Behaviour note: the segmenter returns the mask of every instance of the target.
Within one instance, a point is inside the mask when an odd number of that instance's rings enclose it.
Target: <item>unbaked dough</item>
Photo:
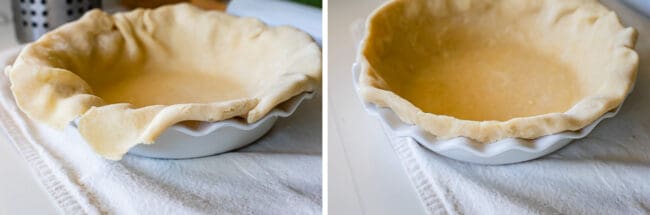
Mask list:
[[[567,130],[577,130],[589,124],[606,112],[620,105],[634,83],[639,58],[633,48],[636,37],[635,29],[622,27],[616,15],[596,1],[588,0],[490,0],[486,1],[468,0],[395,0],[383,5],[372,14],[367,22],[366,36],[363,41],[359,59],[361,63],[360,92],[365,100],[383,107],[389,107],[405,122],[417,125],[441,139],[463,136],[485,143],[511,137],[530,139]]]
[[[152,10],[138,9],[130,12],[111,15],[98,10],[90,11],[79,20],[63,26],[45,35],[37,41],[25,47],[12,67],[8,69],[12,90],[19,108],[33,119],[61,129],[77,117],[79,132],[96,152],[109,159],[118,160],[132,147],[140,143],[152,143],[166,129],[176,123],[193,120],[212,122],[241,116],[251,123],[257,121],[278,104],[302,92],[315,90],[319,85],[321,74],[321,51],[317,44],[305,33],[290,27],[269,27],[254,18],[241,18],[214,11],[204,11],[187,4],[177,4]]]

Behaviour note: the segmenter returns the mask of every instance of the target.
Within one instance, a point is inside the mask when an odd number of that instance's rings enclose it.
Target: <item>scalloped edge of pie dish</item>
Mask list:
[[[195,129],[179,124],[174,125],[167,129],[156,139],[155,144],[139,144],[129,150],[129,154],[147,157],[170,159],[180,159],[202,157],[218,154],[234,150],[250,144],[260,138],[270,130],[278,118],[291,116],[303,101],[313,98],[315,92],[304,92],[278,105],[263,117],[254,123],[247,123],[245,119],[234,118],[215,122],[200,122],[204,124]],[[5,49],[0,51],[0,68],[4,69],[8,65],[10,60],[15,59],[25,45],[20,45],[15,47]],[[78,133],[76,127],[79,117],[70,123],[75,128],[74,131]]]
[[[163,132],[153,144],[139,144],[129,150],[129,154],[147,157],[173,159],[193,158],[213,155],[228,152],[245,146],[251,144],[266,134],[280,117],[284,118],[292,115],[303,101],[313,98],[315,92],[306,92],[293,97],[277,106],[262,118],[254,123],[248,123],[243,119],[236,118],[214,122],[200,122],[204,124],[195,129],[179,124],[174,125]]]
[[[402,137],[408,137],[408,141],[414,141],[431,151],[443,156],[457,160],[471,163],[491,165],[498,165],[518,163],[535,159],[552,153],[567,145],[574,140],[586,137],[602,120],[613,117],[617,114],[622,106],[623,102],[615,109],[606,113],[590,124],[577,131],[566,131],[552,134],[533,139],[509,138],[499,140],[488,144],[484,144],[465,137],[459,137],[443,140],[438,139],[433,135],[415,125],[411,125],[403,122],[391,109],[378,107],[375,105],[364,100],[359,93],[358,81],[361,70],[359,63],[355,62],[352,67],[353,83],[359,99],[368,113],[378,118],[385,127],[392,131],[395,136]],[[634,89],[633,85],[630,89]]]

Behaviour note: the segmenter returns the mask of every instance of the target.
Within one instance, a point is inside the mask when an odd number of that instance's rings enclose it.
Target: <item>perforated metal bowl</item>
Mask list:
[[[12,0],[11,4],[12,8],[14,24],[16,35],[19,42],[24,43],[34,41],[47,32],[61,25],[79,18],[87,11],[96,8],[101,8],[101,0]]]

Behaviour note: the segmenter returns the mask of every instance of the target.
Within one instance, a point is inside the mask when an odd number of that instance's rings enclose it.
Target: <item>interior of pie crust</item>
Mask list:
[[[8,71],[15,99],[19,107],[31,118],[59,128],[78,118],[78,129],[86,141],[101,155],[110,159],[119,159],[133,146],[140,143],[151,143],[167,128],[179,122],[192,121],[212,122],[240,116],[251,123],[263,117],[277,105],[301,93],[314,90],[318,85],[321,70],[320,47],[305,33],[287,26],[269,27],[255,18],[242,18],[215,11],[204,11],[187,4],[177,4],[150,10],[138,9],[130,12],[111,15],[97,10],[90,11],[79,20],[63,26],[45,35],[40,39],[24,48],[14,65]]]
[[[245,85],[242,81],[204,72],[186,72],[182,75],[178,75],[179,72],[167,71],[153,73],[145,72],[118,80],[110,84],[100,85],[90,85],[95,90],[95,94],[108,103],[129,103],[136,107],[142,107],[154,105],[167,105],[189,103],[205,103],[225,101],[241,98],[251,97],[253,93],[246,89]]]
[[[111,32],[90,36],[97,40],[98,47],[91,47],[90,52],[69,46],[63,55],[80,63],[75,65],[65,65],[66,69],[73,71],[88,83],[94,94],[104,100],[107,104],[128,103],[137,108],[155,105],[168,105],[188,103],[211,103],[259,96],[272,85],[288,70],[298,62],[294,62],[301,47],[281,47],[287,43],[273,40],[279,37],[291,37],[292,32],[287,29],[268,29],[260,22],[251,18],[245,19],[223,16],[214,19],[223,19],[227,24],[218,23],[219,20],[199,19],[199,23],[192,23],[191,17],[165,17],[161,10],[156,13],[127,14],[116,19],[124,18],[126,23],[115,23],[119,25],[142,25],[143,31],[136,31],[127,38],[114,38],[110,36]],[[211,29],[220,24],[225,25],[209,32],[204,28]],[[107,49],[102,46],[118,46]],[[165,23],[165,28],[156,23]],[[100,28],[111,26],[96,26]]]
[[[431,37],[440,39],[416,41],[420,45],[431,49],[409,55],[398,55],[401,57],[383,61],[379,64],[391,64],[393,59],[407,65],[409,74],[390,74],[400,70],[385,69],[381,66],[377,67],[380,75],[384,77],[390,89],[411,102],[426,112],[451,116],[461,119],[481,121],[493,120],[506,121],[512,118],[538,115],[554,112],[564,112],[571,108],[583,95],[582,89],[575,84],[580,78],[573,67],[557,58],[522,41],[516,41],[513,34],[500,37],[493,37],[487,32],[476,32],[469,26],[456,26],[460,29],[433,29],[434,33],[419,38]],[[389,49],[399,49],[403,41],[390,44]]]
[[[416,123],[431,125],[428,130],[446,130],[437,132],[440,136],[454,136],[459,134],[443,134],[451,130],[484,141],[515,132],[514,124],[508,124],[510,131],[496,131],[507,125],[495,123],[522,121],[542,116],[565,115],[586,107],[585,103],[592,98],[610,98],[614,101],[602,108],[609,110],[622,99],[634,77],[638,60],[635,52],[628,47],[633,46],[635,35],[634,29],[623,29],[615,14],[595,1],[571,1],[549,0],[527,1],[508,0],[498,1],[465,1],[421,0],[407,1],[397,0],[386,4],[373,13],[367,23],[367,33],[361,52],[365,72],[362,76],[362,89],[365,99],[382,106],[388,106],[396,110],[402,119]],[[436,116],[445,116],[460,120],[456,125],[447,119],[441,121],[431,121]],[[469,129],[471,122],[483,123],[483,128]],[[517,131],[531,137],[538,135],[536,131]],[[410,105],[429,115],[422,115],[410,109]],[[485,121],[495,125],[493,129],[489,129]],[[399,97],[384,96],[387,91]],[[408,101],[408,106],[399,100]]]
[[[434,14],[412,11],[419,14],[413,17],[382,17],[384,38],[390,38],[390,43],[383,40],[369,41],[366,57],[376,71],[386,82],[390,90],[405,98],[424,111],[436,114],[452,116],[461,119],[482,121],[491,120],[505,121],[512,118],[531,116],[555,112],[564,112],[571,108],[584,94],[577,83],[582,78],[579,69],[557,56],[552,48],[538,43],[539,32],[533,24],[517,25],[518,19],[507,20],[508,17],[495,16],[491,13],[478,11],[474,13],[468,11],[452,16],[438,17]]]

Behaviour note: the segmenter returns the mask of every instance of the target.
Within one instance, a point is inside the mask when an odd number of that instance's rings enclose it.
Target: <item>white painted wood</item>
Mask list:
[[[352,85],[351,66],[355,56],[355,45],[353,40],[352,25],[357,20],[362,20],[375,8],[383,2],[376,0],[357,0],[353,1],[339,0],[329,0],[329,7],[329,87],[329,157],[329,208],[330,214],[359,214],[360,207],[363,214],[425,214],[424,208],[380,126],[379,122],[364,111]],[[349,171],[352,178],[348,179],[344,171]],[[337,155],[343,150],[344,156]],[[357,197],[349,197],[355,193]]]

